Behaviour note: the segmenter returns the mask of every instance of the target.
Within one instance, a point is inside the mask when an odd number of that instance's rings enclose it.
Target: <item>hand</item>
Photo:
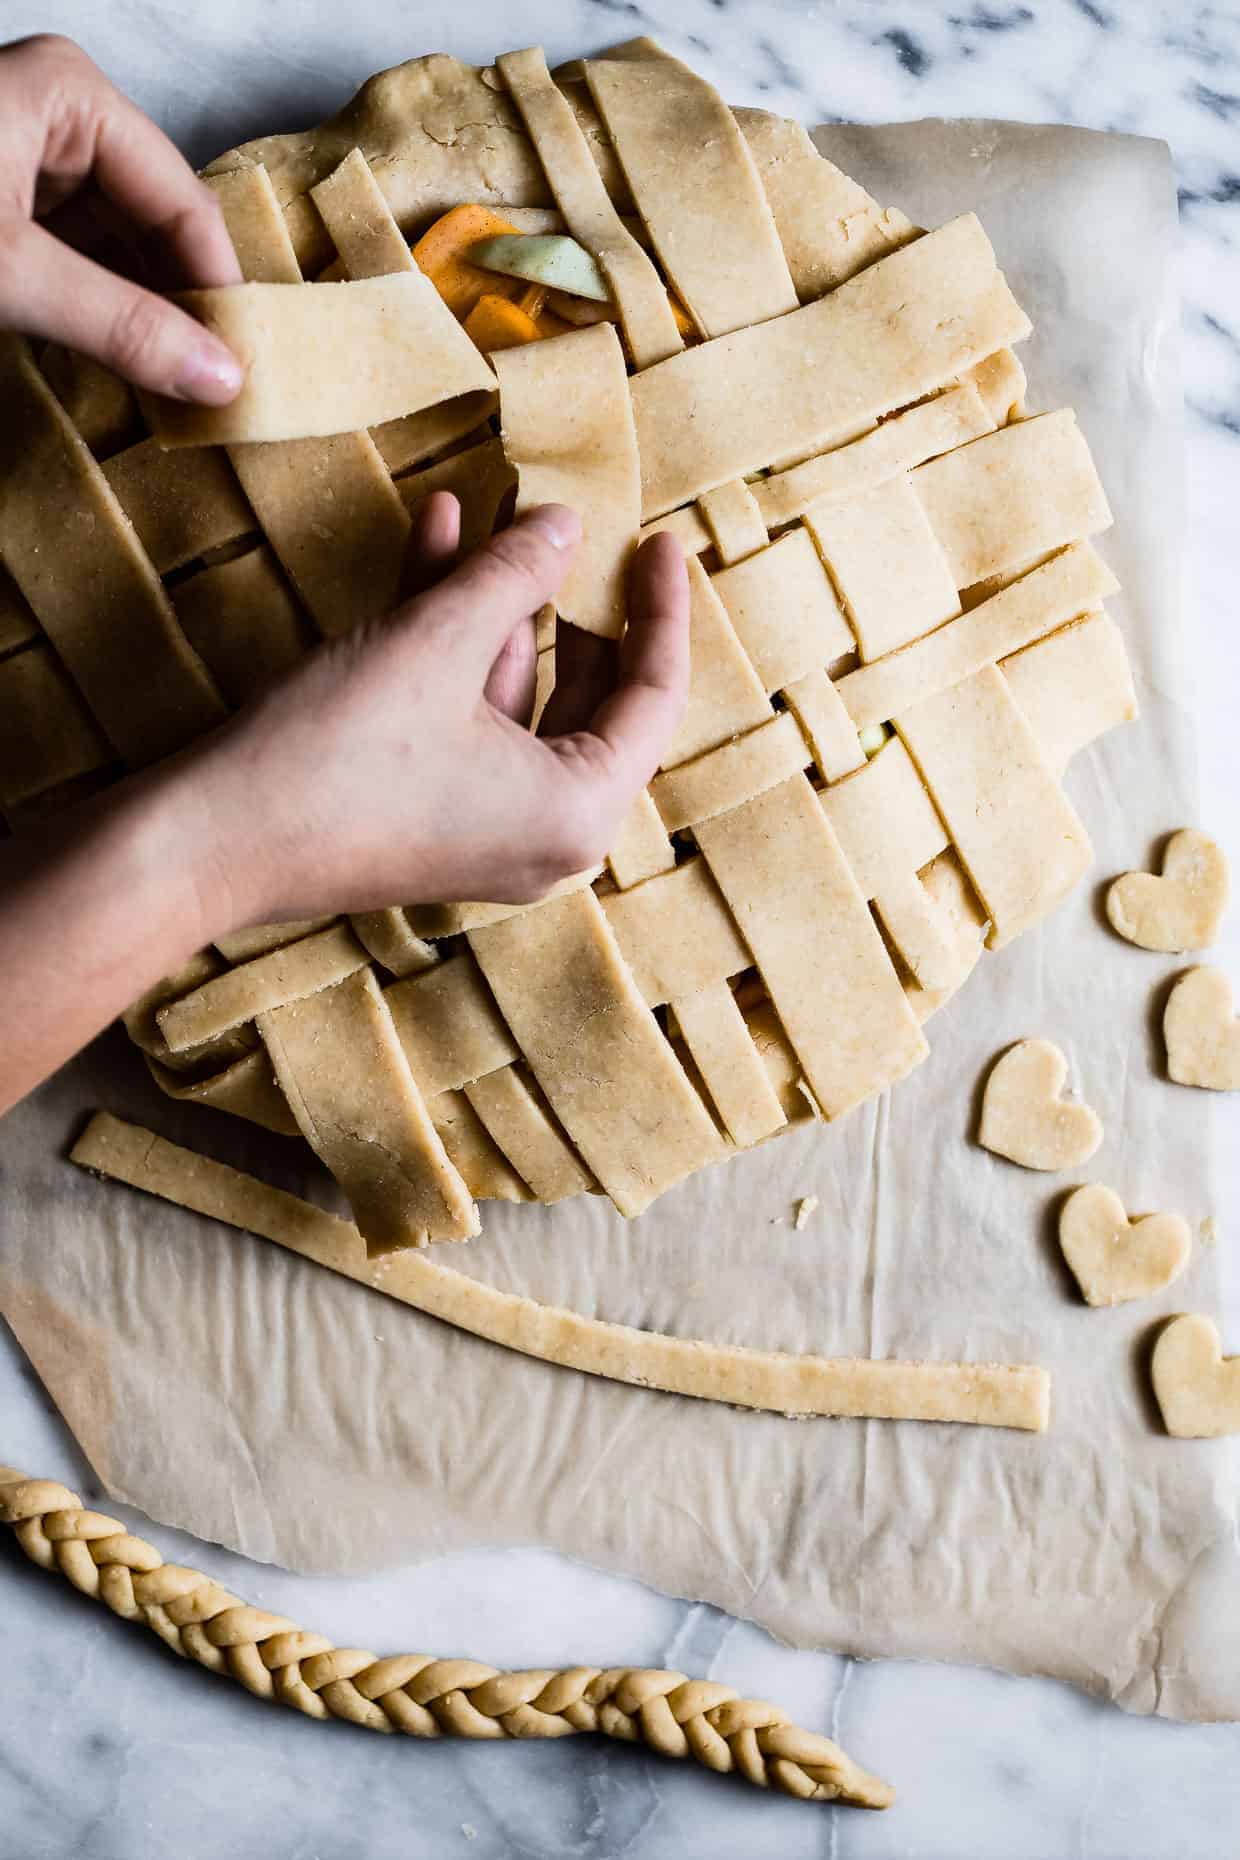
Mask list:
[[[64,242],[43,218],[84,244],[102,247],[100,224],[140,238],[141,252],[131,255],[157,288],[228,285],[240,281],[239,268],[215,198],[164,134],[112,85],[80,48],[62,37],[43,35],[0,48],[0,327],[51,338],[101,361],[139,386],[178,398],[216,405],[232,400],[241,386],[241,369],[229,350],[178,307]]]
[[[542,896],[554,882],[602,860],[627,810],[650,777],[683,708],[688,680],[688,594],[683,560],[672,539],[658,534],[638,550],[632,567],[628,629],[619,647],[560,624],[557,642],[557,688],[537,737],[526,728],[533,689],[533,614],[556,593],[579,534],[578,518],[562,505],[535,509],[455,568],[460,513],[454,497],[436,492],[417,508],[410,554],[415,595],[384,620],[322,646],[268,696],[182,759],[173,778],[197,816],[185,830],[203,850],[204,939],[236,924],[431,900],[527,901]]]

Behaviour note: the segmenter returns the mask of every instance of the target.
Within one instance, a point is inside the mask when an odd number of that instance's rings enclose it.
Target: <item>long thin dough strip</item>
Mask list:
[[[377,1265],[368,1260],[361,1237],[352,1225],[287,1193],[109,1115],[97,1113],[70,1154],[78,1165],[268,1240],[479,1337],[536,1358],[625,1383],[782,1414],[956,1421],[1044,1431],[1049,1417],[1050,1375],[1036,1366],[831,1359],[751,1350],[633,1329],[498,1290],[418,1254],[406,1253]]]
[[[995,266],[993,250],[975,215],[967,214],[891,255],[813,304],[685,351],[634,378],[631,385],[643,479],[643,518],[652,519],[722,483],[784,458],[803,457],[861,434],[878,416],[935,391],[1001,345],[1027,337],[1031,326]]]
[[[330,636],[387,611],[395,600],[409,532],[408,515],[373,439],[363,431],[269,445],[255,444],[233,447],[230,460],[269,542],[319,627]],[[263,168],[247,168],[212,179],[245,278],[273,285],[300,283],[301,273],[268,175]]]
[[[740,1148],[752,1145],[782,1127],[787,1120],[727,981],[719,980],[696,994],[678,998],[671,1004],[678,1029],[709,1092],[718,1113],[733,1142]]]
[[[962,383],[887,419],[858,438],[763,478],[748,486],[762,521],[772,532],[797,520],[820,500],[855,496],[993,430],[995,424],[975,385]],[[688,505],[644,525],[642,538],[659,529],[671,530],[688,554],[700,554],[712,543],[712,535],[697,505]]]
[[[354,147],[331,174],[311,189],[311,196],[343,262],[347,276],[357,279],[419,270],[361,148]]]
[[[624,890],[675,866],[675,852],[648,790],[642,790],[622,822],[616,838],[607,854],[608,865],[617,885]]]
[[[202,568],[169,590],[184,633],[211,671],[228,700],[238,706],[262,692],[294,666],[313,642],[312,630],[273,552],[261,545],[240,556]]]
[[[732,114],[715,89],[684,64],[650,45],[648,55],[586,61],[585,78],[663,268],[705,337],[715,337],[796,309],[797,295],[753,158]]]
[[[697,994],[753,965],[753,955],[745,944],[704,859],[696,857],[627,892],[608,895],[600,901],[634,980],[651,1008]]]
[[[667,1188],[723,1153],[714,1125],[641,996],[594,893],[581,889],[469,934],[472,949],[519,1048],[571,1141],[623,1215],[637,1215]]]
[[[861,437],[761,480],[752,487],[757,506],[769,530],[798,519],[820,500],[855,496],[993,430],[994,422],[974,385],[955,386],[889,419]]]
[[[1092,855],[1087,833],[1059,786],[998,668],[990,667],[906,711],[895,720],[992,922],[987,945],[998,949],[1051,910],[1087,871]]]
[[[241,165],[227,172],[214,173],[215,163],[205,171],[208,185],[221,208],[243,278],[250,283],[301,283],[303,275],[270,175],[262,165]]]
[[[751,108],[733,111],[756,165],[798,295],[804,303],[820,297],[889,252],[919,235],[919,230],[898,209],[881,208],[863,188],[818,152],[802,124]]]
[[[664,752],[661,768],[669,769],[722,744],[739,733],[768,721],[772,713],[762,681],[736,633],[718,592],[696,557],[687,560],[690,603],[690,638],[691,672],[689,696],[679,724]]]
[[[157,1020],[158,1011],[169,1003],[182,997],[222,972],[224,965],[216,951],[208,946],[193,954],[179,970],[158,978],[123,1011],[120,1018],[131,1040],[143,1051],[178,1069],[196,1066],[197,1059],[181,1059],[170,1052]],[[227,1056],[231,1058],[254,1047],[254,1040],[245,1035],[239,1040],[229,1035],[225,1042]]]
[[[293,1002],[258,1016],[258,1028],[299,1128],[344,1190],[370,1253],[426,1244],[426,1240],[462,1240],[479,1232],[477,1211],[464,1181],[451,1162],[411,1072],[379,988],[369,968],[364,968],[310,999]]]
[[[699,757],[653,777],[649,791],[669,833],[692,826],[739,806],[805,768],[812,757],[795,717],[786,711],[742,735],[736,736]]]
[[[857,729],[886,720],[963,680],[989,664],[1013,654],[1071,620],[1099,607],[1104,598],[1117,590],[1118,582],[1090,544],[1074,544],[977,606],[932,633],[839,679],[837,689]]]
[[[530,1083],[516,1065],[506,1065],[466,1085],[463,1092],[499,1150],[503,1153],[540,1202],[550,1205],[570,1197],[598,1190],[596,1182],[564,1137]]]
[[[594,866],[560,880],[537,902],[520,904],[473,901],[433,905],[410,906],[410,918],[415,931],[429,938],[445,937],[485,927],[540,908],[549,901],[590,887],[603,870],[603,866]]]
[[[418,271],[417,265],[361,148],[354,148],[335,171],[311,191],[311,196],[336,246],[344,274],[355,279]],[[411,466],[443,446],[466,435],[486,419],[495,406],[494,382],[379,425],[371,435],[388,469],[394,472]]]
[[[224,1111],[282,1135],[299,1136],[298,1126],[275,1079],[269,1056],[260,1047],[243,1054],[220,1070],[202,1078],[187,1080],[183,1074],[171,1070],[152,1054],[145,1055],[148,1068],[157,1085],[166,1095],[180,1101],[206,1105]]]
[[[909,479],[949,562],[957,588],[963,588],[1108,528],[1113,520],[1100,480],[1072,409],[1065,408],[1012,424],[921,466]]]
[[[147,439],[105,460],[100,467],[157,571],[163,576],[212,551],[224,547],[257,530],[257,521],[223,452],[208,448],[191,449],[167,454],[154,439]]]
[[[470,1193],[477,1200],[529,1201],[533,1199],[529,1189],[496,1143],[464,1092],[449,1089],[427,1100],[427,1110],[452,1164],[456,1168]]]
[[[7,570],[0,563],[0,653],[9,654],[24,646],[40,641],[42,637],[42,630],[36,617]]]
[[[945,556],[908,478],[898,477],[846,501],[821,503],[807,511],[805,521],[838,590],[864,659],[873,661],[940,626],[961,611],[957,588]]]
[[[113,748],[132,767],[155,761],[221,722],[228,711],[208,672],[183,635],[167,593],[102,472],[37,369],[25,340],[0,332],[0,400],[6,409],[0,427],[0,554]],[[48,510],[59,513],[60,530],[54,545],[48,541]]]
[[[336,920],[331,915],[305,920],[291,920],[280,923],[251,926],[215,938],[215,946],[230,964],[246,963],[252,958],[297,941],[327,927]]]
[[[711,585],[722,603],[766,693],[777,691],[855,651],[855,638],[808,531],[800,525],[745,560],[712,576]]]
[[[520,1055],[473,959],[465,951],[385,989],[385,998],[410,1065],[421,1089],[429,1096],[457,1089],[512,1063]]]
[[[115,760],[113,751],[53,650],[45,643],[37,643],[0,662],[0,713],[5,726],[0,735],[0,807],[8,808],[56,786],[103,768]]]
[[[479,432],[496,404],[494,392],[475,391],[373,428],[370,435],[388,470],[394,475],[408,471],[432,459],[447,448]]]
[[[557,596],[558,612],[566,619],[592,633],[615,638],[624,622],[624,576],[641,519],[640,465],[624,360],[616,333],[608,323],[499,352],[493,359],[500,382],[504,450],[518,474],[518,511],[549,500],[570,504],[582,514],[583,535]]]
[[[79,434],[95,456],[103,460],[135,441],[142,430],[136,395],[131,385],[107,366],[86,355],[50,341],[39,356],[41,370]]]
[[[798,722],[812,752],[814,761],[824,780],[832,784],[861,766],[865,759],[857,731],[840,698],[836,686],[823,669],[807,673],[784,687],[782,695]]]
[[[406,509],[410,511],[434,490],[450,490],[460,505],[460,554],[467,554],[487,540],[493,532],[502,504],[516,488],[516,474],[498,438],[490,438],[399,479],[395,487]]]
[[[179,292],[176,300],[230,348],[243,365],[243,386],[233,402],[214,408],[147,395],[143,401],[155,437],[162,447],[270,442],[351,432],[419,410],[460,394],[492,387],[486,363],[430,282],[416,269],[405,274],[291,286],[254,283]],[[348,355],[348,368],[324,368],[323,356]]]
[[[381,910],[352,914],[350,921],[357,937],[371,956],[396,977],[412,976],[432,966],[438,959],[433,946],[414,934],[403,907],[389,907]]]
[[[654,265],[626,227],[609,198],[593,155],[569,102],[550,77],[542,51],[536,48],[500,55],[496,65],[522,117],[569,231],[597,260],[611,290],[634,364],[639,370],[678,352],[684,346],[663,284]]]
[[[364,965],[369,956],[348,927],[338,924],[233,968],[159,1011],[157,1021],[172,1053],[185,1051],[255,1018],[260,1013],[306,997],[335,984]]]
[[[928,1051],[859,887],[808,781],[799,774],[739,808],[700,825],[695,836],[745,938],[817,1100],[826,1116],[833,1119],[907,1074]]]
[[[233,447],[230,456],[248,497],[260,514],[267,538],[319,628],[330,637],[350,629],[362,620],[384,615],[395,603],[410,524],[400,496],[369,433],[357,432],[328,437]]]
[[[1050,768],[1059,776],[1079,750],[1109,729],[1139,715],[1131,668],[1121,630],[1109,616],[1100,613],[1059,631],[1005,660],[1000,669],[1018,706],[1032,728]]]
[[[750,486],[739,478],[706,493],[699,501],[698,509],[710,533],[718,559],[724,567],[732,566],[766,547],[768,540],[767,530]]]

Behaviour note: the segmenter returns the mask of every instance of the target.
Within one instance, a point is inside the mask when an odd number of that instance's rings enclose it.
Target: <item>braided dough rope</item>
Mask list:
[[[85,1508],[80,1497],[54,1481],[33,1479],[0,1464],[0,1522],[9,1526],[28,1557],[42,1569],[59,1571],[80,1592],[153,1629],[173,1652],[235,1679],[257,1697],[287,1705],[317,1719],[338,1718],[375,1731],[430,1738],[446,1735],[485,1739],[558,1737],[590,1732],[628,1742],[643,1742],[662,1756],[692,1757],[706,1768],[811,1801],[842,1801],[880,1810],[895,1800],[892,1787],[862,1770],[831,1740],[795,1726],[778,1706],[742,1698],[729,1686],[665,1670],[579,1667],[506,1673],[475,1661],[410,1654],[378,1658],[368,1651],[336,1648],[329,1639],[246,1604],[202,1572],[165,1563],[155,1546],[128,1533],[121,1522]]]

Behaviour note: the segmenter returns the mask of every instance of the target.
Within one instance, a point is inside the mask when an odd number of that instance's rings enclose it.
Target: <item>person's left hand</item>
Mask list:
[[[58,232],[100,245],[98,220],[138,243],[128,257],[158,289],[236,284],[241,276],[217,201],[171,142],[68,38],[43,34],[0,48],[0,328],[55,340],[102,362],[138,386],[180,399],[218,405],[233,400],[241,385],[241,367],[229,350],[179,307],[68,243]]]

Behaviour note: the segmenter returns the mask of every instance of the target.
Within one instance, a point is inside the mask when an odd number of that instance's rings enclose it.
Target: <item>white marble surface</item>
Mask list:
[[[345,1583],[292,1577],[158,1531],[166,1555],[206,1567],[245,1596],[360,1646],[477,1653],[497,1663],[536,1665],[580,1655],[711,1671],[782,1703],[897,1782],[902,1801],[886,1816],[800,1807],[617,1747],[416,1745],[305,1723],[201,1676],[0,1546],[0,1854],[22,1860],[251,1860],[361,1860],[580,1856],[606,1860],[899,1855],[915,1860],[1215,1860],[1238,1850],[1240,1727],[1188,1727],[1127,1717],[1056,1684],[946,1667],[858,1664],[780,1649],[754,1629],[534,1550],[456,1555],[405,1574]],[[1202,822],[1220,835],[1240,868],[1240,740],[1234,724],[1240,552],[1240,6],[1152,0],[841,0],[840,4],[760,4],[753,0],[527,0],[521,7],[307,0],[1,0],[0,38],[51,28],[74,35],[200,159],[258,129],[301,126],[336,106],[368,72],[430,48],[482,61],[504,46],[542,41],[553,61],[644,30],[690,58],[731,97],[816,121],[966,114],[1061,121],[1167,137],[1177,157],[1183,198],[1189,524],[1187,597],[1203,781]],[[0,1335],[0,1456],[89,1489],[89,1477],[7,1334]],[[1221,1245],[1230,1251],[1240,1207],[1240,1103],[1215,1105]],[[1240,1347],[1240,1271],[1230,1264],[1230,1347]],[[1240,979],[1240,911],[1218,957]]]

